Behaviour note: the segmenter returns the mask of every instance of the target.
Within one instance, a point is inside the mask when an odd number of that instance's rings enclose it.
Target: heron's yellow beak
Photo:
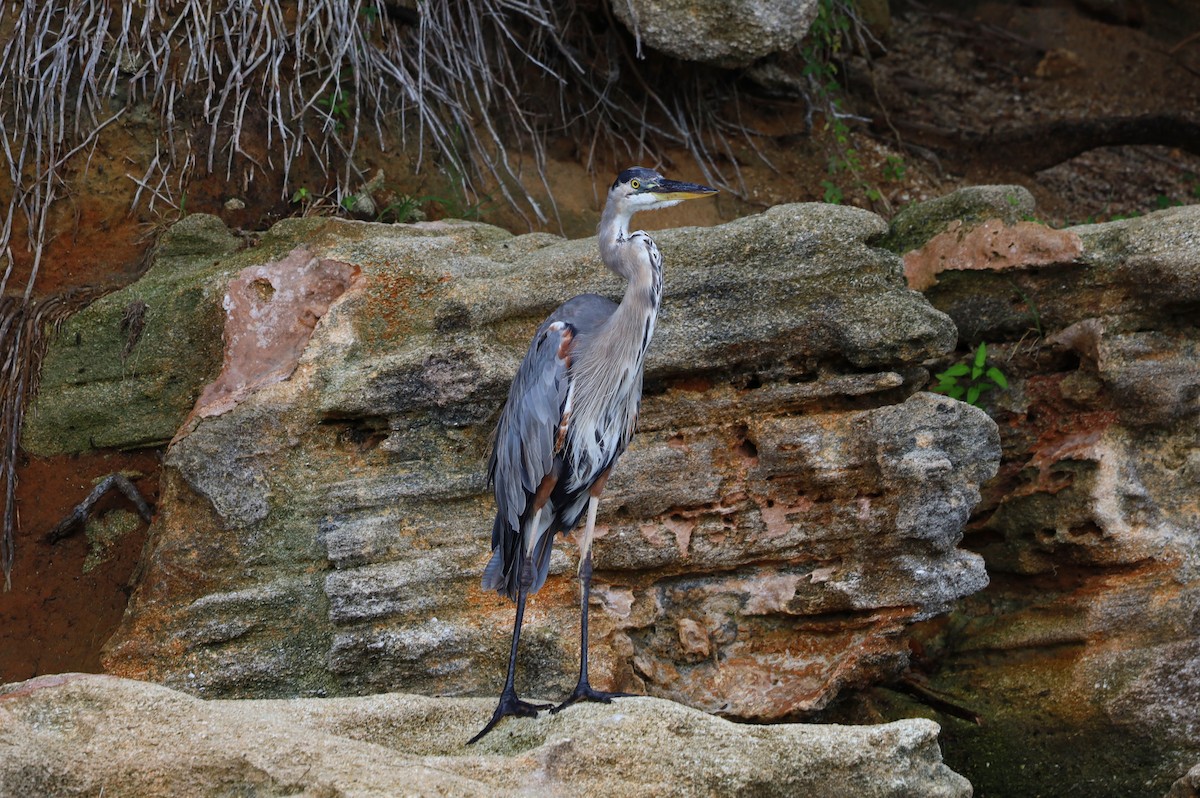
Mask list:
[[[712,196],[718,193],[716,189],[698,184],[663,179],[651,188],[650,192],[658,201],[675,201],[702,198]]]

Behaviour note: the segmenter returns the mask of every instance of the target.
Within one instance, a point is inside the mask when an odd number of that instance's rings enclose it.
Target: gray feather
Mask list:
[[[482,586],[515,597],[518,576],[516,567],[531,532],[526,527],[532,514],[531,501],[545,477],[557,469],[555,446],[572,377],[567,360],[559,356],[565,337],[572,337],[576,345],[603,325],[618,306],[600,295],[586,294],[573,298],[556,309],[539,327],[515,376],[495,432],[489,471],[498,510],[492,533],[492,557],[485,569]],[[567,502],[565,507],[547,506],[546,511],[553,514],[542,540],[535,541],[533,557],[536,574],[531,593],[544,583],[549,563],[550,541],[567,520],[576,520],[586,502],[586,496]]]

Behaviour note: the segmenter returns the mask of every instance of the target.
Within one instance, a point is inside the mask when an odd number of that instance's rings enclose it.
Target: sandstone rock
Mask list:
[[[242,399],[270,382],[278,382],[290,376],[306,346],[317,322],[333,302],[349,287],[359,270],[348,264],[314,258],[304,247],[297,247],[283,260],[242,270],[228,285],[223,303],[226,313],[224,359],[222,371],[215,380],[207,385],[197,401],[193,414],[203,416],[218,415],[232,408]]]
[[[959,767],[974,777],[979,790],[1033,794],[1058,777],[1066,754],[1097,795],[1160,794],[1200,755],[1200,650],[1195,643],[1200,611],[1200,337],[1200,207],[1190,206],[1116,222],[1068,229],[1083,245],[1073,263],[1027,263],[1002,271],[944,271],[926,295],[956,320],[964,340],[984,341],[1008,375],[1013,390],[995,403],[1004,454],[999,476],[986,486],[963,545],[985,556],[992,582],[988,589],[965,599],[946,622],[917,631],[933,691],[959,697],[985,720],[983,726],[949,725]]]
[[[711,229],[656,233],[667,259],[665,307],[648,363],[641,431],[611,480],[601,508],[592,634],[593,678],[599,687],[657,694],[739,718],[784,719],[825,706],[843,688],[889,678],[908,661],[906,629],[987,583],[980,559],[957,548],[963,524],[999,457],[995,426],[980,410],[913,390],[927,378],[917,363],[946,351],[955,336],[950,323],[903,283],[898,257],[866,243],[885,229],[878,217],[853,208],[789,205]],[[237,401],[196,417],[167,451],[158,513],[137,587],[124,623],[107,648],[106,668],[213,697],[353,694],[401,689],[436,694],[495,694],[507,656],[512,604],[479,592],[492,510],[483,479],[487,436],[532,329],[555,304],[584,289],[619,294],[620,282],[599,266],[595,240],[567,242],[546,235],[513,236],[482,224],[384,225],[308,218],[278,224],[258,244],[223,263],[224,279],[282,258],[302,241],[314,258],[357,266],[362,272],[323,314],[283,380],[253,380],[254,359],[226,353],[248,371]],[[572,545],[556,552],[546,587],[529,603],[517,682],[524,693],[565,694],[575,679],[578,616]],[[208,376],[167,372],[195,396]],[[88,390],[124,391],[112,380]],[[97,433],[79,425],[82,441]]]
[[[743,67],[766,55],[791,49],[803,39],[819,10],[817,0],[787,0],[781,3],[758,0],[708,0],[699,3],[688,0],[610,0],[615,15],[638,39],[653,48],[681,60],[708,63],[724,67]]]
[[[1197,798],[1200,794],[1200,763],[1187,772],[1188,773],[1173,784],[1171,790],[1167,793],[1166,798]]]
[[[160,686],[109,677],[76,674],[41,678],[0,688],[0,781],[6,795],[36,795],[48,798],[102,794],[111,798],[240,794],[391,796],[396,795],[713,795],[934,796],[947,798],[971,795],[970,784],[941,764],[936,725],[922,719],[879,726],[736,725],[662,700],[636,697],[608,706],[589,704],[534,719],[510,719],[475,747],[463,744],[492,712],[489,699],[456,699],[390,694],[361,698],[205,702]]]
[[[971,229],[990,219],[997,219],[1010,226],[1032,215],[1036,206],[1033,196],[1022,186],[1003,185],[999,186],[973,186],[963,188],[941,197],[907,206],[895,215],[886,234],[880,241],[881,245],[901,255],[914,251],[951,226]]]
[[[40,371],[43,390],[32,403],[24,426],[22,444],[27,451],[43,456],[79,452],[93,448],[162,445],[174,435],[204,385],[215,376],[221,362],[222,299],[228,277],[236,271],[238,241],[216,217],[192,213],[160,237],[153,266],[134,286],[102,297],[64,323]]]
[[[991,219],[967,230],[958,222],[952,222],[945,231],[933,237],[919,249],[904,254],[905,272],[909,285],[916,290],[926,290],[937,282],[937,275],[943,271],[972,269],[994,271],[1074,262],[1082,252],[1082,242],[1073,232],[1055,230],[1040,224],[1022,221],[1007,226],[1001,219]]]

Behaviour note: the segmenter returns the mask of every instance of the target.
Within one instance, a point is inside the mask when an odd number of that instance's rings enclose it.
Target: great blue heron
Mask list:
[[[496,429],[488,473],[498,507],[492,531],[492,555],[483,575],[482,586],[515,600],[517,606],[506,681],[492,719],[469,743],[479,740],[505,716],[533,717],[550,706],[520,701],[514,687],[517,650],[527,596],[537,591],[546,581],[554,535],[575,528],[587,507],[586,525],[580,542],[581,645],[579,682],[570,696],[554,712],[579,701],[609,702],[616,694],[593,690],[588,679],[588,599],[592,575],[591,546],[599,497],[612,467],[632,438],[641,398],[644,360],[655,326],[662,290],[662,256],[655,242],[644,231],[629,232],[629,220],[636,212],[670,207],[688,199],[712,196],[717,190],[701,185],[668,180],[649,168],[634,167],[620,173],[609,191],[598,234],[602,262],[629,282],[620,305],[594,293],[576,296],[560,306],[540,325],[514,379]]]

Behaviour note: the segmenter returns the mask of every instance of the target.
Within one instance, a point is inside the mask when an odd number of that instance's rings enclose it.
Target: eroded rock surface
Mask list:
[[[224,328],[224,361],[222,371],[202,392],[194,411],[196,415],[211,416],[228,411],[242,399],[268,383],[280,381],[290,376],[305,349],[317,322],[330,306],[349,286],[358,273],[357,267],[335,261],[316,259],[301,245],[280,261],[247,268],[228,283],[223,302],[226,318]]]
[[[908,661],[907,628],[987,584],[981,559],[958,548],[961,530],[999,455],[995,425],[978,409],[915,390],[927,377],[918,364],[953,345],[950,321],[905,287],[898,257],[865,243],[885,230],[878,217],[852,208],[789,205],[715,228],[656,233],[667,259],[664,310],[648,363],[640,433],[615,472],[601,506],[592,632],[593,676],[598,686],[662,696],[733,717],[766,720],[794,717],[824,706],[844,688],[890,677]],[[303,241],[307,262],[338,262],[362,270],[322,316],[286,380],[255,380],[252,371],[274,366],[241,357],[244,391],[222,412],[197,415],[167,451],[160,506],[140,581],[124,623],[107,649],[106,668],[213,697],[357,694],[401,689],[431,694],[495,694],[507,656],[512,604],[479,590],[493,510],[483,479],[487,437],[532,330],[552,306],[587,289],[618,296],[622,285],[599,265],[595,241],[518,236],[479,224],[377,225],[314,218],[288,221],[222,264],[229,274],[253,275],[255,264],[276,262]],[[566,694],[575,679],[578,616],[573,546],[556,552],[547,586],[529,602],[518,685],[524,693]],[[285,315],[259,310],[256,317],[291,325]]]
[[[936,724],[920,719],[878,726],[738,725],[659,699],[631,698],[610,706],[582,705],[535,719],[511,719],[474,747],[463,744],[492,711],[490,699],[455,699],[396,694],[336,699],[205,701],[156,685],[105,676],[70,674],[0,687],[0,778],[5,794],[63,798],[88,795],[136,798],[249,794],[381,796],[408,795],[569,795],[692,796],[748,794],[770,796],[813,794],[859,798],[966,798],[971,786],[941,763]]]
[[[1004,461],[997,477],[987,485],[963,545],[985,556],[992,582],[987,590],[967,598],[948,620],[921,631],[930,687],[960,700],[985,719],[980,728],[951,721],[958,766],[969,771],[981,791],[1031,795],[1059,779],[1065,757],[1084,773],[1095,795],[1163,794],[1200,753],[1200,501],[1200,210],[1190,207],[1062,231],[1081,241],[1080,254],[1054,262],[1005,263],[1001,270],[943,271],[927,296],[956,320],[966,349],[986,340],[993,363],[1007,372],[1012,390],[995,394],[990,408],[1000,424]]]

